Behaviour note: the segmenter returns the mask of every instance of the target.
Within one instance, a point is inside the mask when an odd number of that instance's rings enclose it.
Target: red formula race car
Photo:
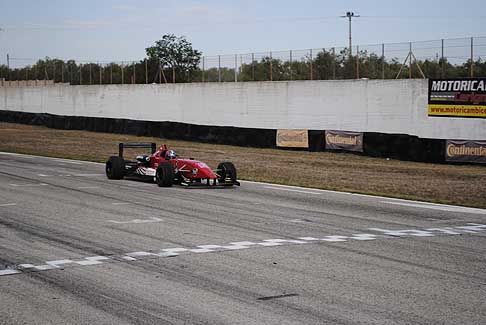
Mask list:
[[[215,186],[224,186],[241,185],[237,180],[237,172],[235,166],[230,162],[222,162],[218,165],[217,169],[213,170],[204,163],[192,158],[185,159],[178,157],[174,150],[169,149],[167,145],[163,145],[156,151],[156,143],[119,143],[119,156],[111,156],[106,163],[106,174],[109,179],[122,179],[125,177],[129,177],[155,181],[161,187],[169,187],[174,184],[178,184],[186,186],[203,185],[214,187]],[[125,160],[123,157],[123,152],[125,148],[151,148],[151,155],[138,155],[134,160]]]

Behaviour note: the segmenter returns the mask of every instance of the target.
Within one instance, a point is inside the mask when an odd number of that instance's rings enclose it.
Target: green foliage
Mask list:
[[[9,80],[51,80],[68,83],[75,85],[106,84],[193,82],[235,82],[235,69],[227,67],[213,67],[202,70],[198,67],[201,53],[193,49],[188,42],[170,34],[161,40],[156,42],[156,46],[147,48],[148,59],[137,62],[111,63],[107,64],[89,63],[80,63],[73,60],[64,61],[47,57],[29,66],[8,69],[6,65],[0,65],[0,77]],[[349,57],[346,50],[336,53],[322,49],[311,58],[305,57],[297,61],[282,60],[267,56],[249,63],[245,63],[238,67],[237,81],[261,81],[354,79],[358,77],[357,71],[358,67],[357,56]],[[359,52],[359,78],[380,79],[410,78],[408,63],[402,67],[403,62],[395,58],[386,60],[375,54],[363,51]],[[422,78],[417,63],[427,78],[462,78],[471,76],[471,62],[467,61],[461,64],[452,64],[446,59],[427,60],[412,64],[411,78]],[[475,77],[486,77],[486,61],[479,59],[473,62],[473,71]],[[165,57],[164,61],[158,56],[179,49],[186,53]],[[162,46],[173,46],[170,50]]]
[[[196,71],[198,68],[202,53],[197,50],[193,49],[192,44],[183,37],[177,37],[172,34],[163,35],[161,40],[156,41],[154,46],[146,48],[146,55],[152,60],[159,61],[163,68],[168,68],[175,71],[176,77],[178,81],[188,81],[190,73]]]

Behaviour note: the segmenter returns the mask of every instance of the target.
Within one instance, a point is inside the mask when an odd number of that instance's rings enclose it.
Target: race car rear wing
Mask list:
[[[151,150],[151,154],[155,153],[156,151],[156,143],[119,143],[119,157],[123,157],[123,154],[124,148],[150,148]]]

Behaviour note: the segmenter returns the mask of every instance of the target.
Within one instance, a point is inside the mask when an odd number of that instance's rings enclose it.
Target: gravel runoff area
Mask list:
[[[230,160],[237,166],[239,179],[360,193],[482,208],[486,208],[486,166],[432,164],[367,157],[354,154],[252,148],[160,139],[156,138],[94,132],[50,129],[46,127],[6,123],[0,123],[0,151],[104,162],[109,155],[117,155],[118,142],[155,142],[159,145],[165,142],[177,152],[179,156],[190,157],[206,162],[212,167],[216,167],[219,162]]]

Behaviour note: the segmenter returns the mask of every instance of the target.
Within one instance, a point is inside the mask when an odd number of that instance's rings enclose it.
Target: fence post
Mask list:
[[[172,70],[172,83],[175,83],[176,81],[176,80],[175,65],[174,67],[173,65]]]
[[[238,67],[237,60],[237,54],[235,54],[235,68],[234,72],[235,82],[239,81],[237,79],[237,74],[238,72],[237,67],[238,69],[237,65]]]
[[[160,60],[160,58],[158,58],[158,70],[159,80],[159,84],[161,84],[162,78],[162,68]]]
[[[144,61],[145,69],[145,84],[148,84],[148,69],[147,64],[147,60],[145,57]]]
[[[252,80],[255,81],[255,72],[254,57],[254,53],[252,53],[251,56],[252,64],[251,62],[252,68]]]
[[[332,62],[333,76],[333,80],[337,79],[336,78],[336,66],[335,62],[336,64],[335,55],[335,49],[333,46],[332,51]]]
[[[292,79],[292,50],[290,50],[289,53],[289,77],[291,81]]]
[[[273,65],[272,60],[273,62],[272,56],[272,52],[270,52],[270,81],[273,81]]]
[[[102,66],[98,61],[99,71],[99,84],[102,85],[102,70],[103,70]]]
[[[240,54],[240,63],[238,71],[240,72],[238,72],[240,76],[240,80],[242,80],[241,74],[242,75],[243,73],[243,63],[244,65],[243,61],[244,63],[243,59],[243,55]]]
[[[113,63],[111,63],[110,66],[110,84],[113,84]]]
[[[61,82],[64,83],[64,60],[61,65]]]
[[[82,85],[82,63],[80,63],[80,69],[79,67],[80,76],[79,77],[80,85]]]
[[[412,42],[410,42],[409,45],[409,79],[413,78],[412,77]]]
[[[386,44],[382,43],[382,79],[385,79],[385,45]]]
[[[121,84],[124,84],[124,65],[122,60],[121,65]]]
[[[444,39],[441,39],[441,62],[440,66],[441,72],[441,78],[444,78]]]
[[[54,60],[53,65],[53,81],[55,84],[56,72],[56,65]]]
[[[92,82],[92,63],[89,63],[89,83],[91,86]]]
[[[202,81],[204,84],[205,79],[204,81],[205,73],[205,58],[203,55],[202,60]]]
[[[313,53],[311,48],[310,51],[310,80],[313,80]]]
[[[360,78],[359,71],[359,46],[357,46],[356,59],[356,79],[359,79]]]
[[[473,38],[472,36],[470,41],[471,45],[471,51],[470,68],[470,77],[473,78],[474,76],[474,59],[473,42]]]
[[[220,70],[221,66],[220,68],[221,62],[221,57],[222,56],[218,55],[218,82],[221,82],[221,72]]]
[[[135,84],[136,82],[136,64],[137,63],[133,62],[133,75],[132,84]]]

